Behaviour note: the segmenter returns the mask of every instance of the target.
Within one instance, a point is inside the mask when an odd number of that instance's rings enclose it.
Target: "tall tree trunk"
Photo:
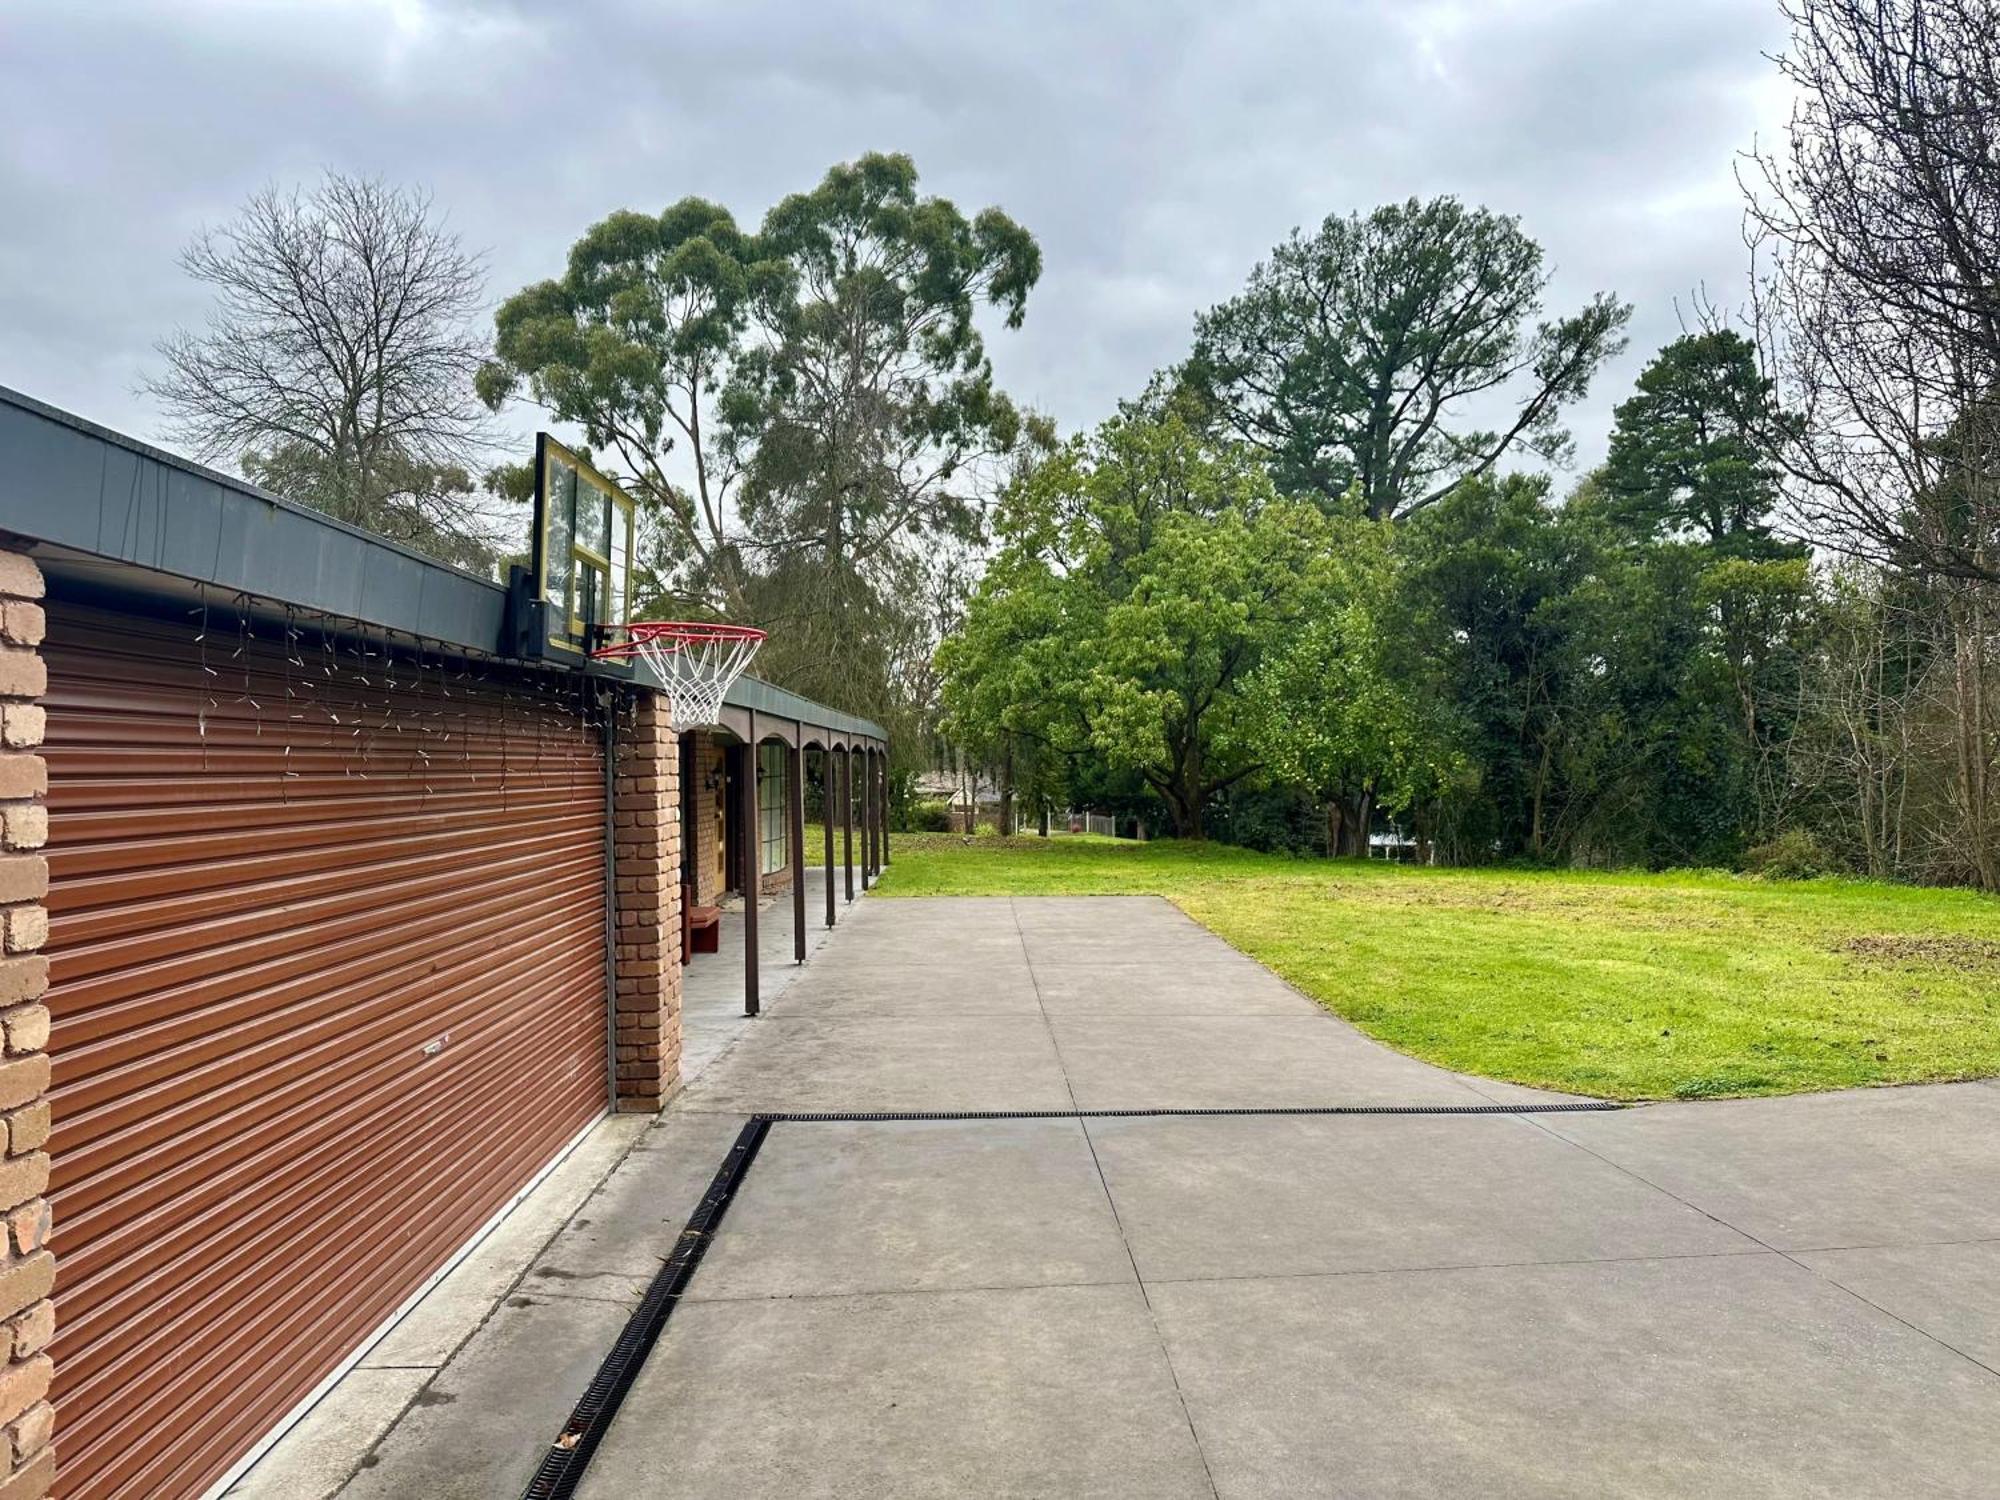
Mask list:
[[[1205,839],[1204,819],[1203,766],[1199,736],[1199,717],[1189,719],[1168,794],[1169,807],[1175,827],[1175,837],[1198,841]]]
[[[1880,812],[1876,804],[1876,782],[1874,766],[1864,765],[1862,773],[1858,778],[1860,798],[1860,820],[1864,844],[1865,867],[1870,877],[1882,877],[1882,853],[1877,825]]]
[[[1367,841],[1369,816],[1371,803],[1366,789],[1343,802],[1343,852],[1350,857],[1367,857],[1369,850]]]
[[[998,831],[1003,837],[1015,834],[1015,792],[1013,770],[1013,747],[1010,740],[1004,749],[1000,773],[998,811]]]
[[[1545,794],[1552,758],[1552,744],[1549,738],[1544,736],[1533,787],[1531,808],[1530,855],[1538,861],[1542,858]]]
[[[1183,773],[1160,789],[1167,804],[1175,838],[1199,841],[1205,838],[1203,815],[1203,799],[1200,792],[1200,784]]]
[[[1193,841],[1204,841],[1206,836],[1201,796],[1195,795],[1178,799],[1170,809],[1174,813],[1176,837]]]
[[[2000,877],[1993,845],[1990,797],[1991,740],[1985,697],[1986,658],[1984,613],[1977,595],[1981,586],[1975,583],[1964,586],[1971,597],[1951,612],[1954,631],[1954,672],[1956,719],[1955,752],[1966,839],[1980,887],[1989,891],[2000,889]]]

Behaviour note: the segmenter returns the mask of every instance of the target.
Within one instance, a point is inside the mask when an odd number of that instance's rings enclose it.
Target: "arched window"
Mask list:
[[[761,853],[761,872],[767,875],[786,868],[788,861],[787,841],[788,825],[786,810],[787,749],[783,744],[768,742],[758,747],[758,799]]]

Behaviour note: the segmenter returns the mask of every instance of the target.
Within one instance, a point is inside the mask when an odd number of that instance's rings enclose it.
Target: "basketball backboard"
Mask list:
[[[538,604],[536,652],[584,656],[601,641],[603,627],[626,620],[634,543],[635,507],[630,497],[548,433],[537,434],[529,593]]]

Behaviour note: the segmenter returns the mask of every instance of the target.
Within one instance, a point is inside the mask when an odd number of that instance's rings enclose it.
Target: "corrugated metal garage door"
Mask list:
[[[166,623],[60,605],[50,611],[48,737],[55,1084],[61,1493],[66,1497],[198,1495],[605,1105],[603,785],[601,746],[576,711],[575,685],[387,656],[280,623],[242,627],[232,610]]]

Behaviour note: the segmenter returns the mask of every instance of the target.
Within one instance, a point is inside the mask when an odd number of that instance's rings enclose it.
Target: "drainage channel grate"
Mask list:
[[[691,1279],[772,1123],[767,1116],[754,1116],[746,1123],[677,1241],[674,1249],[618,1338],[524,1492],[524,1500],[560,1500],[572,1496],[601,1439]]]
[[[1478,1116],[1619,1111],[1623,1106],[1609,1101],[1462,1105],[1376,1105],[1332,1106],[1061,1109],[992,1111],[775,1112],[758,1116],[773,1123],[837,1123],[1126,1118],[1331,1116],[1473,1115]]]
[[[568,1500],[575,1492],[601,1440],[689,1284],[772,1124],[868,1123],[1206,1117],[1375,1116],[1483,1116],[1606,1112],[1624,1107],[1608,1101],[1514,1104],[1163,1108],[973,1111],[768,1112],[750,1116],[675,1243],[675,1247],[606,1357],[523,1493],[523,1500]]]

